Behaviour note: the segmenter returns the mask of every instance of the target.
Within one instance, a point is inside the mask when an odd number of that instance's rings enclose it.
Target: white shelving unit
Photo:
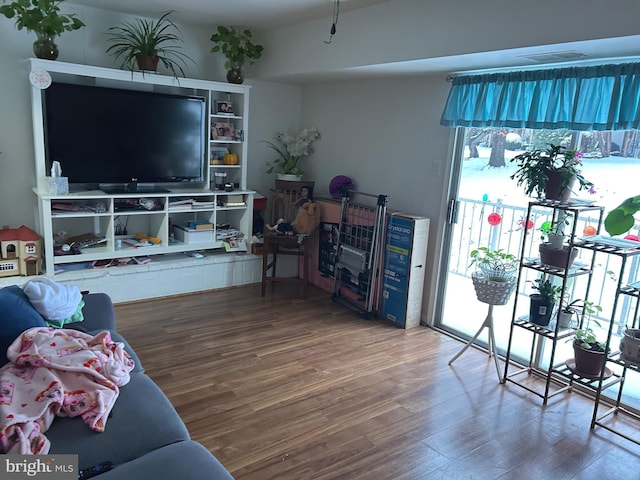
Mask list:
[[[43,238],[46,275],[53,275],[58,265],[131,256],[146,256],[224,248],[220,235],[229,226],[242,232],[249,250],[252,228],[252,209],[254,192],[246,189],[247,161],[247,133],[250,86],[166,76],[147,72],[142,73],[37,59],[29,59],[31,71],[43,70],[49,73],[54,82],[78,83],[136,90],[149,90],[166,93],[203,96],[207,103],[209,137],[207,155],[209,164],[204,173],[205,182],[197,188],[177,188],[161,193],[133,192],[110,194],[97,190],[59,195],[49,195],[45,187],[46,172],[43,112],[43,92],[36,86],[32,86],[32,108],[37,186],[34,191],[38,198],[39,230]],[[55,248],[55,236],[63,230],[69,236],[91,233],[105,237],[105,241],[97,246],[82,249],[80,254],[71,255],[63,254]],[[179,242],[174,239],[172,227],[188,222],[211,223],[215,226],[209,238],[195,242]],[[150,246],[131,247],[125,242],[118,242],[132,237],[137,233],[151,237],[157,242]],[[238,163],[233,165],[216,162],[214,156],[224,149],[236,155]],[[235,134],[221,138],[212,130],[219,123],[226,124]],[[233,114],[223,114],[215,109],[218,101],[232,104]],[[228,195],[242,196],[242,206],[225,206]],[[156,203],[153,209],[123,207],[139,204],[143,198]],[[171,205],[186,199],[208,204],[198,207],[188,204],[177,206]],[[215,178],[224,178],[224,184],[218,185]],[[127,235],[119,235],[125,227]]]

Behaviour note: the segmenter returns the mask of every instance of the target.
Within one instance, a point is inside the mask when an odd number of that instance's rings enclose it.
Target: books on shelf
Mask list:
[[[187,209],[212,208],[216,205],[214,200],[203,200],[185,199],[181,200],[173,201],[169,202],[169,209]]]
[[[223,206],[227,207],[234,206],[246,206],[246,204],[242,195],[227,195],[223,197],[222,198],[222,202]]]

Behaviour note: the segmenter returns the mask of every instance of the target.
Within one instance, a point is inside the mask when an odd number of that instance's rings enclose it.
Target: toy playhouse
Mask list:
[[[39,235],[34,231],[24,225],[17,228],[4,228],[0,229],[0,277],[19,275],[26,276],[39,275],[41,268],[41,241]]]

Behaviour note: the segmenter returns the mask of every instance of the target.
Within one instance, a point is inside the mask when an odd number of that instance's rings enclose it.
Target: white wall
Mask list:
[[[328,185],[331,179],[338,174],[348,175],[354,180],[358,191],[376,195],[389,194],[388,208],[424,216],[431,219],[423,315],[428,316],[433,304],[437,276],[436,262],[442,228],[442,212],[446,203],[448,185],[450,129],[439,126],[440,115],[450,86],[442,76],[421,76],[415,77],[361,81],[338,82],[304,86],[303,91],[303,113],[302,122],[305,126],[318,125],[322,135],[314,154],[305,161],[305,168],[309,173],[308,177],[315,180],[316,193],[329,195]]]
[[[389,0],[372,6],[340,14],[336,34],[331,45],[325,44],[330,26],[330,18],[297,25],[260,36],[265,48],[265,53],[256,70],[260,77],[269,79],[318,73],[352,67],[504,50],[523,47],[636,35],[640,34],[640,3],[635,0],[564,0],[560,2],[553,0],[520,1],[504,0],[463,0],[441,1],[409,0]]]

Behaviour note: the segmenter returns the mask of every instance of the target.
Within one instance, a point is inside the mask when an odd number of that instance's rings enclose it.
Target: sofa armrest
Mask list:
[[[86,293],[82,295],[85,303],[83,310],[84,321],[80,322],[76,322],[65,325],[65,328],[74,328],[83,331],[108,330],[115,330],[115,310],[111,299],[106,293]]]

